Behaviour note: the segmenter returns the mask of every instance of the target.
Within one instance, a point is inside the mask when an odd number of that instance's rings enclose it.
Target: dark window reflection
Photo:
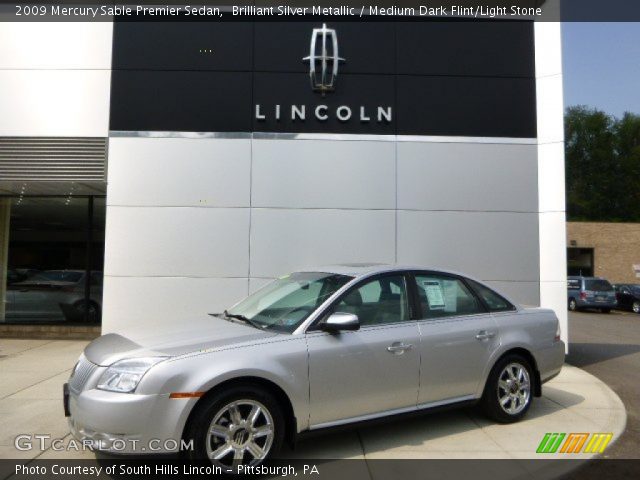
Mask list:
[[[0,252],[0,262],[7,265],[6,283],[0,287],[0,298],[4,297],[4,311],[0,307],[0,321],[11,323],[100,323],[102,307],[102,275],[104,252],[105,203],[104,198],[76,197],[25,197],[11,199],[10,205],[4,198],[4,209],[9,208],[8,245],[8,252]]]

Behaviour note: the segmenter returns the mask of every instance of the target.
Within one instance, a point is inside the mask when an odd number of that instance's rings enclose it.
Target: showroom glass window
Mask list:
[[[484,309],[477,298],[475,296],[460,279],[446,275],[432,274],[419,274],[415,276],[422,315],[422,318],[430,319],[464,315],[470,315],[483,313]]]
[[[104,246],[105,212],[105,199],[101,197],[24,196],[20,197],[1,197],[0,203],[3,214],[0,218],[0,226],[7,237],[3,243],[6,247],[0,253],[0,264],[4,274],[0,280],[0,296],[2,303],[0,310],[0,322],[23,324],[63,324],[68,325],[86,323],[98,324],[101,320]]]

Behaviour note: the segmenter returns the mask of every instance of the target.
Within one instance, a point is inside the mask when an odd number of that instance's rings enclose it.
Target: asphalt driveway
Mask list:
[[[618,441],[605,452],[607,458],[640,459],[640,315],[615,311],[609,314],[590,312],[569,313],[569,333],[570,351],[566,362],[585,370],[600,379],[616,392],[623,402],[627,411],[627,425],[625,431]]]

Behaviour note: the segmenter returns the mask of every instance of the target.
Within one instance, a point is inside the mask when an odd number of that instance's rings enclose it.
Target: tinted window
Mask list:
[[[434,274],[435,275],[416,275],[417,288],[420,300],[422,315],[423,318],[435,318],[459,315],[464,315],[475,314],[485,312],[477,299],[464,284],[462,281],[454,277]]]
[[[569,279],[568,282],[568,289],[571,290],[579,290],[580,288],[580,280],[574,279]]]
[[[591,280],[585,280],[585,290],[592,291],[600,292],[604,292],[613,291],[613,288],[610,283],[606,280],[596,279]]]
[[[367,282],[347,293],[334,307],[331,311],[336,312],[352,313],[357,315],[362,326],[386,324],[396,322],[409,321],[409,312],[406,285],[404,275],[397,276],[387,276]]]
[[[497,293],[487,287],[472,280],[468,280],[474,290],[485,302],[492,312],[510,311],[516,309],[513,305]]]

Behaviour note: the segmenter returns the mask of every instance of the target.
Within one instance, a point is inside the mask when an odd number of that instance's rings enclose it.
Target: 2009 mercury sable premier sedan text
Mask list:
[[[182,439],[193,442],[190,458],[209,458],[215,465],[227,469],[242,464],[256,465],[300,432],[438,406],[479,402],[486,413],[499,422],[513,422],[524,416],[543,383],[559,373],[565,357],[557,318],[551,310],[519,307],[480,282],[456,274],[422,268],[373,265],[344,265],[296,273],[278,279],[223,313],[187,321],[181,318],[176,332],[140,339],[108,334],[90,343],[80,358],[65,389],[65,409],[73,435],[103,450],[115,451],[114,445],[137,445],[125,453],[151,453],[145,445],[157,438],[163,451],[173,450]]]

